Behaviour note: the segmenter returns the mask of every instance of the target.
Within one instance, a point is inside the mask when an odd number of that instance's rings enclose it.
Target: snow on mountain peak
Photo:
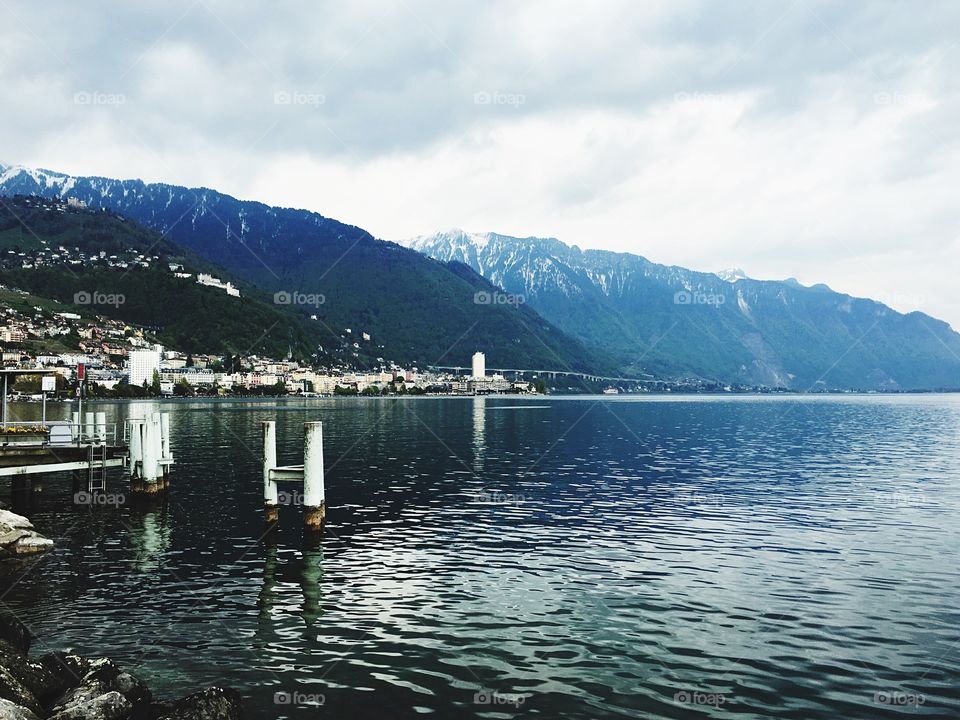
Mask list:
[[[10,166],[0,165],[0,184],[12,180],[22,175],[27,175],[40,187],[60,187],[63,193],[75,184],[76,179],[64,174],[42,169],[35,169],[20,165],[14,165]]]
[[[742,269],[736,268],[724,270],[715,273],[716,276],[725,281],[733,284],[739,280],[749,279]]]
[[[427,246],[442,243],[457,247],[472,246],[479,250],[483,250],[493,237],[493,233],[474,233],[465,231],[459,228],[454,228],[430,235],[422,235],[400,243],[418,250]]]

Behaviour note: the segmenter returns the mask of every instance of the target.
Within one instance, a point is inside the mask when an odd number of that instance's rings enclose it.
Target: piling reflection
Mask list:
[[[302,618],[307,628],[312,627],[320,618],[323,613],[321,601],[321,587],[323,576],[323,551],[321,545],[305,546],[300,552],[292,549],[283,552],[290,554],[289,559],[283,559],[273,538],[268,536],[265,549],[263,580],[258,599],[258,627],[257,636],[260,641],[268,643],[277,637],[277,627],[283,625],[282,617],[297,612]],[[292,597],[293,585],[299,585],[299,598]]]
[[[161,558],[171,547],[172,523],[168,505],[164,498],[148,504],[138,501],[127,523],[133,551],[133,560],[135,568],[142,573],[159,569]]]

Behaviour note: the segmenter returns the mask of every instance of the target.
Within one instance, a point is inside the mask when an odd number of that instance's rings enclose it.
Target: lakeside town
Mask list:
[[[483,352],[474,353],[469,373],[433,372],[386,362],[374,369],[360,370],[347,367],[328,369],[309,367],[291,359],[279,360],[254,354],[220,355],[182,352],[159,345],[146,329],[101,316],[84,319],[76,313],[37,306],[28,314],[11,307],[0,307],[0,359],[5,369],[44,369],[56,372],[58,395],[69,395],[81,379],[89,396],[120,397],[162,396],[274,395],[291,394],[307,395],[468,394],[543,392],[543,381],[511,380],[499,374],[487,375]],[[78,349],[55,350],[58,338],[74,334],[79,337]],[[28,382],[20,394],[31,396],[33,388]],[[0,286],[0,290],[26,295],[23,291]],[[35,351],[27,345],[49,348]]]

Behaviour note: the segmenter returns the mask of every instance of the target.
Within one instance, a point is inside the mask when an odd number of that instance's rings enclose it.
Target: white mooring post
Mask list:
[[[262,421],[263,447],[263,492],[266,524],[271,525],[277,524],[278,518],[278,488],[276,480],[270,477],[271,471],[277,467],[276,443],[276,421]]]
[[[142,474],[142,434],[144,421],[140,418],[131,418],[128,420],[129,426],[129,473],[132,479]]]
[[[96,412],[95,415],[96,439],[97,443],[102,444],[106,444],[107,437],[106,422],[106,412]]]
[[[170,417],[169,413],[161,413],[161,420],[162,448],[161,457],[165,459],[171,459],[170,444]]]
[[[145,481],[144,490],[149,493],[157,491],[158,463],[159,459],[158,452],[160,446],[156,436],[159,432],[158,423],[153,416],[146,418],[142,426],[141,442],[142,460],[141,478]]]
[[[85,412],[84,417],[83,440],[88,442],[93,439],[95,428],[95,414],[92,412]]]
[[[158,461],[163,457],[162,417],[160,413],[154,413],[152,416],[152,420],[154,424],[154,438],[156,456]]]
[[[321,531],[325,516],[325,496],[322,422],[307,422],[305,426],[304,455],[304,468],[303,472],[304,484],[304,519],[305,529],[309,531]]]
[[[72,440],[76,441],[79,440],[80,434],[81,429],[80,424],[81,421],[79,412],[73,412],[71,416],[71,434]]]

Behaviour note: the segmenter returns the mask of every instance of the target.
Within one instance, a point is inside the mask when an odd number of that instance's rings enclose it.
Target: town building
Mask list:
[[[142,386],[145,382],[149,384],[153,379],[154,372],[159,373],[161,352],[157,350],[144,350],[132,350],[129,354],[129,377],[128,381],[130,385]]]
[[[481,352],[476,352],[472,357],[472,372],[471,377],[475,379],[482,379],[486,376],[485,369],[485,355]]]

